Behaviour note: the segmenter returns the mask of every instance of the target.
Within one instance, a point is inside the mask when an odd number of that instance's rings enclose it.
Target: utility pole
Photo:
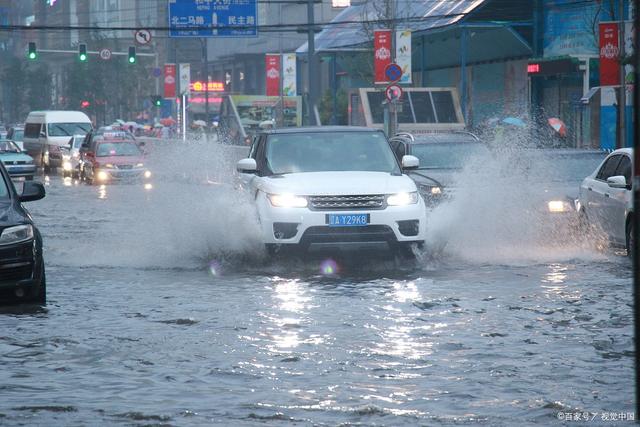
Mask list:
[[[210,116],[209,111],[209,84],[208,49],[208,38],[201,38],[201,42],[203,51],[204,66],[205,104],[205,121],[207,125],[207,130],[209,126],[209,120]]]
[[[315,64],[315,47],[314,43],[315,33],[314,6],[314,0],[307,0],[308,30],[308,113],[309,125],[318,125],[316,118],[316,94],[317,76]]]
[[[634,5],[634,28],[636,45],[633,54],[634,77],[633,92],[633,115],[634,119],[633,134],[633,179],[632,184],[634,213],[640,212],[640,130],[638,125],[640,121],[640,86],[637,84],[640,80],[640,53],[638,50],[638,42],[640,39],[640,1],[635,0]],[[636,243],[640,241],[640,216],[636,214],[632,216],[632,238],[634,243],[632,249],[633,273],[634,324],[635,384],[635,413],[640,415],[640,373],[638,370],[640,367],[640,252]]]
[[[625,66],[623,62],[625,57],[625,31],[624,8],[625,0],[619,0],[618,4],[619,26],[619,49],[620,65],[619,69],[620,81],[619,112],[619,140],[616,148],[622,148],[626,146],[626,83]]]

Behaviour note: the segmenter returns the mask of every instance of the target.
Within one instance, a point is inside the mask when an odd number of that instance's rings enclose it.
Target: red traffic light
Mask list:
[[[85,100],[81,102],[81,106],[82,108],[86,108],[90,106],[91,105],[90,102]]]

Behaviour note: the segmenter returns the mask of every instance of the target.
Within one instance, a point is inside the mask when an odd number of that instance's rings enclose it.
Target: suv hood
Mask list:
[[[109,163],[116,165],[135,165],[138,163],[144,163],[144,158],[141,156],[101,156],[96,158],[100,165]]]
[[[272,194],[291,193],[297,195],[311,196],[316,195],[355,195],[390,194],[416,191],[415,183],[405,175],[394,175],[384,172],[367,172],[337,171],[335,172],[315,172],[286,174],[267,177],[261,183],[260,190]]]

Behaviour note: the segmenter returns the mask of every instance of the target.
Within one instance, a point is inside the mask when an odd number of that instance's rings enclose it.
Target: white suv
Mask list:
[[[426,221],[425,204],[414,183],[402,170],[418,167],[418,159],[412,156],[403,156],[401,166],[395,157],[385,136],[381,131],[364,127],[330,127],[289,128],[267,131],[256,136],[251,147],[249,157],[240,161],[237,166],[243,186],[250,191],[255,200],[261,225],[263,241],[271,253],[290,246],[306,250],[344,248],[379,247],[411,253],[407,250],[413,245],[422,245],[425,239]]]

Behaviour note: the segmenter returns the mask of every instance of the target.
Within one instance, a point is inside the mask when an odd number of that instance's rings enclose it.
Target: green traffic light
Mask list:
[[[28,55],[28,58],[31,60],[35,60],[37,56],[38,55],[34,52],[30,52]]]
[[[87,60],[87,55],[85,54],[80,54],[79,57],[80,61],[84,61],[83,62]]]

